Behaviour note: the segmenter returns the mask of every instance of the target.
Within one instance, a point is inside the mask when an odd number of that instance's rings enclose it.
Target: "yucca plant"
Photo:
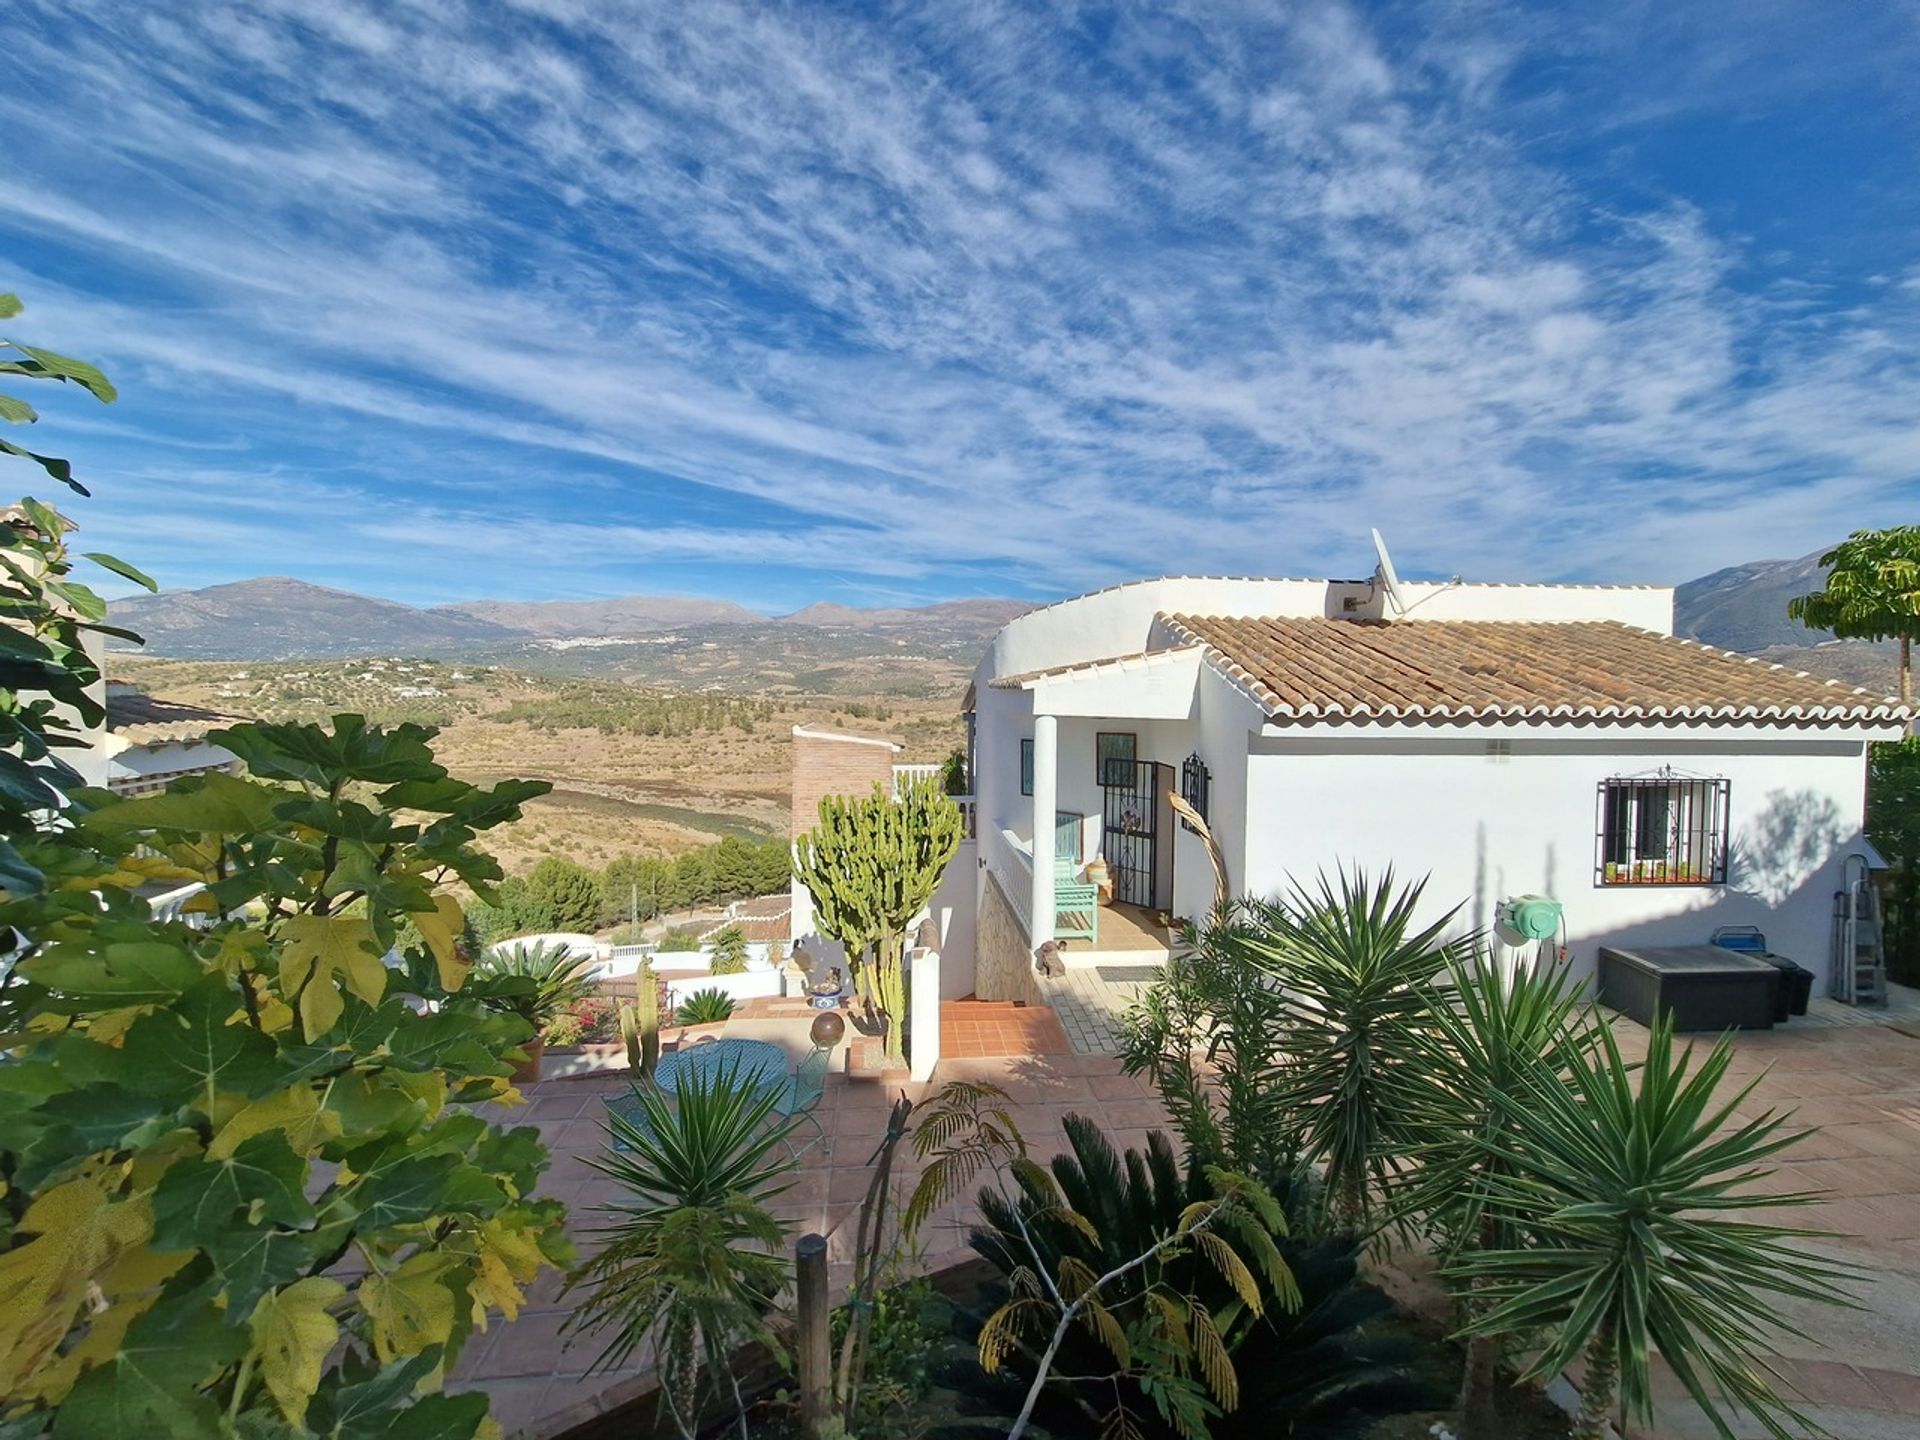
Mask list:
[[[1253,905],[1254,932],[1244,950],[1284,990],[1284,1042],[1289,1058],[1276,1103],[1291,1119],[1293,1139],[1304,1158],[1323,1164],[1334,1218],[1343,1227],[1367,1229],[1375,1220],[1379,1196],[1401,1175],[1401,1160],[1417,1145],[1422,1035],[1432,1026],[1436,976],[1471,950],[1471,940],[1443,938],[1454,910],[1423,927],[1415,926],[1425,882],[1399,887],[1390,868],[1372,883],[1362,871],[1321,878],[1313,891],[1297,885],[1288,900]]]
[[[486,950],[473,967],[472,978],[484,982],[479,998],[491,1008],[525,1018],[539,1032],[559,1013],[594,991],[593,971],[597,962],[591,954],[577,954],[562,942],[539,941]]]
[[[1581,1010],[1581,989],[1564,963],[1510,965],[1487,953],[1451,959],[1448,988],[1432,1012],[1432,1026],[1416,1033],[1418,1073],[1425,1081],[1417,1116],[1424,1135],[1409,1182],[1394,1199],[1399,1212],[1437,1231],[1445,1256],[1469,1250],[1511,1250],[1523,1247],[1526,1235],[1498,1204],[1489,1204],[1489,1185],[1513,1175],[1507,1158],[1519,1124],[1506,1101],[1535,1070],[1562,1073],[1591,1037]],[[1502,1421],[1493,1408],[1501,1337],[1482,1332],[1469,1338],[1460,1394],[1460,1440],[1498,1440]],[[1473,1316],[1485,1308],[1469,1284],[1459,1286],[1462,1315]]]
[[[677,1086],[677,1104],[653,1086],[641,1084],[606,1122],[617,1148],[588,1161],[627,1193],[600,1208],[609,1219],[593,1230],[606,1246],[576,1272],[573,1283],[589,1290],[572,1323],[589,1332],[612,1332],[594,1367],[618,1366],[646,1345],[655,1358],[665,1410],[686,1440],[701,1433],[703,1409],[727,1386],[732,1390],[740,1436],[749,1434],[730,1356],[741,1345],[756,1341],[784,1360],[785,1350],[772,1317],[789,1282],[787,1223],[774,1218],[766,1203],[789,1187],[795,1164],[785,1144],[794,1126],[773,1110],[779,1094],[730,1065],[709,1076],[687,1071]]]
[[[1480,1142],[1497,1170],[1485,1183],[1487,1202],[1530,1237],[1524,1246],[1462,1253],[1448,1267],[1453,1278],[1471,1284],[1486,1306],[1463,1327],[1466,1335],[1526,1334],[1539,1350],[1523,1379],[1550,1378],[1584,1355],[1586,1369],[1575,1440],[1597,1440],[1617,1397],[1629,1418],[1652,1421],[1651,1356],[1656,1349],[1722,1437],[1733,1440],[1722,1406],[1743,1407],[1774,1436],[1789,1437],[1788,1422],[1810,1429],[1805,1416],[1776,1394],[1764,1375],[1770,1335],[1779,1330],[1774,1297],[1849,1305],[1844,1286],[1859,1272],[1812,1256],[1788,1242],[1827,1237],[1826,1232],[1739,1220],[1738,1211],[1812,1204],[1818,1195],[1757,1193],[1749,1187],[1772,1173],[1766,1162],[1805,1136],[1776,1111],[1742,1123],[1734,1119],[1758,1078],[1723,1097],[1717,1094],[1735,1050],[1729,1036],[1695,1068],[1690,1046],[1676,1054],[1670,1017],[1662,1015],[1651,1032],[1645,1063],[1630,1067],[1609,1030],[1597,1028],[1597,1045],[1572,1051],[1565,1076],[1543,1063],[1524,1072],[1501,1103],[1509,1121]]]
[[[731,1017],[735,1009],[735,1003],[725,992],[717,988],[707,988],[693,992],[680,1002],[675,1011],[675,1021],[683,1027],[723,1022]]]

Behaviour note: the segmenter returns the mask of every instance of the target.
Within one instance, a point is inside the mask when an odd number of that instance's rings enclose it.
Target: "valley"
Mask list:
[[[943,674],[940,697],[662,691],[606,680],[570,678],[490,664],[402,658],[274,662],[174,661],[114,653],[108,673],[155,696],[251,719],[314,721],[348,710],[380,723],[416,722],[440,728],[435,752],[456,776],[486,782],[511,776],[549,780],[554,793],[529,805],[523,823],[494,832],[494,852],[509,873],[522,873],[546,855],[559,855],[596,868],[626,852],[675,856],[729,835],[752,840],[784,832],[787,825],[791,726],[809,723],[893,736],[904,742],[903,762],[938,762],[964,741],[959,685]]]

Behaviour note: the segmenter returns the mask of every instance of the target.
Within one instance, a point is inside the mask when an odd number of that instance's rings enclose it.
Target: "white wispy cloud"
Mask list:
[[[1567,136],[1617,143],[1706,107],[1747,105],[1757,76],[1789,96],[1833,88],[1843,36],[1775,7],[1787,54],[1751,24],[1721,49],[1655,7],[1577,11],[1556,26],[1487,3],[1412,20],[1328,2],[1286,8],[1139,5],[1096,17],[1003,3],[855,15],[812,5],[209,3],[179,8],[24,0],[10,33],[18,77],[0,99],[18,166],[0,181],[0,222],[37,336],[108,361],[125,382],[127,414],[67,431],[65,448],[102,481],[95,526],[178,584],[284,569],[419,599],[662,588],[782,595],[1069,590],[1162,570],[1310,573],[1358,569],[1366,525],[1383,524],[1414,569],[1510,578],[1678,579],[1724,562],[1807,549],[1848,526],[1908,517],[1920,468],[1920,308],[1911,252],[1876,255],[1877,287],[1770,235],[1763,243],[1683,185],[1620,179],[1618,157],[1582,158]],[[1913,56],[1915,31],[1874,16],[1860,99]]]

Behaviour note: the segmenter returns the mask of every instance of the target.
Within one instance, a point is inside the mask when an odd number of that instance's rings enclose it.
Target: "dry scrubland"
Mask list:
[[[479,782],[513,775],[550,780],[554,794],[528,806],[525,821],[487,837],[508,872],[523,872],[545,855],[558,854],[597,868],[624,852],[675,855],[730,834],[753,838],[780,831],[787,824],[790,728],[804,721],[904,739],[907,761],[938,761],[964,741],[958,676],[942,677],[950,694],[928,699],[666,691],[444,661],[201,662],[157,661],[115,655],[109,673],[160,697],[267,720],[315,720],[345,710],[384,722],[416,721],[440,726],[437,753],[455,774]]]

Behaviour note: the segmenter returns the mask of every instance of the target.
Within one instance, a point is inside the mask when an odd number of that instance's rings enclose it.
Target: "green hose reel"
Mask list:
[[[1560,934],[1564,910],[1559,902],[1540,895],[1522,895],[1503,901],[1499,909],[1499,923],[1502,928],[1520,936],[1525,941],[1551,941]]]

